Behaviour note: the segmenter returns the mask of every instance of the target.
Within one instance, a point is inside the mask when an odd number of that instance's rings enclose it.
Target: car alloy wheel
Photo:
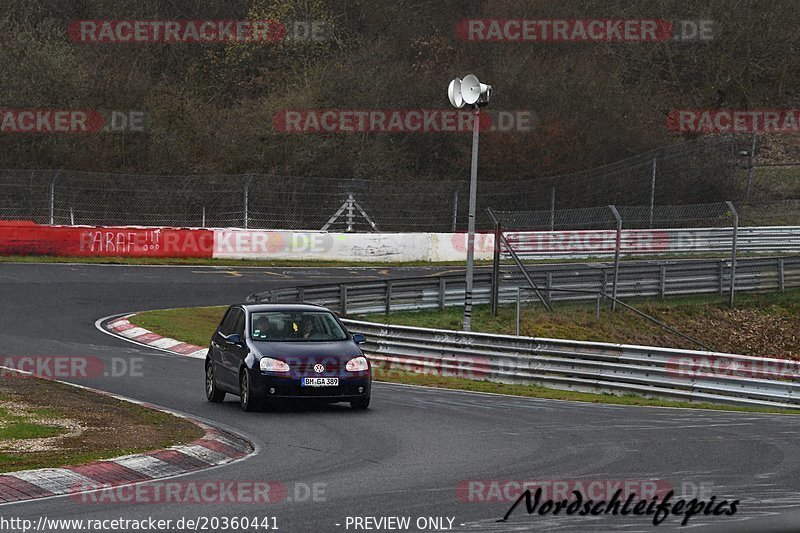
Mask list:
[[[210,359],[206,361],[206,394],[208,402],[219,403],[223,401],[226,394],[224,391],[220,391],[217,386],[214,373],[213,363]]]
[[[251,382],[247,370],[243,368],[241,372],[240,383],[240,403],[242,410],[250,412],[253,411],[258,411],[262,409],[263,402],[254,397]]]

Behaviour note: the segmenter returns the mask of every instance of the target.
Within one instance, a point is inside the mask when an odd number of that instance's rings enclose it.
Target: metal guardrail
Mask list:
[[[733,241],[734,228],[711,228],[657,229],[621,229],[621,255],[686,254],[730,254]],[[544,259],[556,257],[569,258],[614,256],[616,231],[609,229],[605,230],[546,231],[526,231],[506,230],[506,237],[518,256],[523,259]],[[762,227],[739,227],[737,234],[737,248],[740,253],[800,253],[800,226],[766,226]]]
[[[345,319],[348,328],[366,335],[367,341],[362,347],[373,363],[376,378],[398,371],[409,371],[513,384],[535,384],[555,388],[591,392],[629,393],[689,401],[751,406],[800,409],[800,382],[795,382],[800,366],[798,362],[721,353],[541,338],[506,336],[390,325]]]
[[[442,309],[463,304],[465,281],[462,274],[434,278],[428,277],[281,288],[250,295],[248,302],[299,302],[314,303],[328,307],[343,316],[425,309]],[[717,259],[691,259],[687,260],[625,261],[620,263],[617,298],[726,293],[730,287],[731,260]],[[526,271],[551,301],[592,300],[598,296],[585,292],[570,293],[569,289],[585,291],[609,292],[613,278],[613,262],[604,263],[567,263],[527,265]],[[800,287],[800,256],[737,259],[736,286],[737,291],[781,291],[793,287]],[[526,284],[522,274],[515,269],[509,269],[501,275],[498,291],[500,303],[516,302],[518,287]],[[477,304],[489,304],[491,297],[491,272],[480,272],[475,274],[473,300]],[[527,300],[534,302],[534,296],[526,292]]]

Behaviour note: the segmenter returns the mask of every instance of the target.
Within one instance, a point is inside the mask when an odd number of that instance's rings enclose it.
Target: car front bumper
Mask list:
[[[301,386],[301,376],[280,376],[275,374],[258,371],[250,371],[255,395],[264,398],[300,398],[317,399],[329,401],[348,401],[362,399],[371,395],[371,377],[369,373],[345,375],[313,376],[314,377],[337,377],[339,381],[339,386],[329,386],[317,387]]]

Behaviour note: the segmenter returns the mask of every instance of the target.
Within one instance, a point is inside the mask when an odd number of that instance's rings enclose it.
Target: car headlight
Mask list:
[[[262,371],[279,372],[289,372],[290,368],[286,362],[279,360],[267,357],[262,357],[260,361],[260,368]]]
[[[359,356],[349,360],[346,364],[346,370],[353,372],[364,371],[368,370],[369,366],[367,359],[363,356]]]

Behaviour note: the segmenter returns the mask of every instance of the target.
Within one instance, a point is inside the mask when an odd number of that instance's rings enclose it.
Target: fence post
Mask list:
[[[731,267],[730,294],[729,295],[729,306],[733,309],[734,304],[736,277],[736,260],[737,244],[739,220],[738,212],[732,202],[728,201],[726,203],[731,211],[733,218],[733,231],[732,244]]]
[[[660,297],[663,298],[665,297],[666,273],[666,267],[665,265],[661,265],[660,270]]]
[[[617,209],[613,204],[608,206],[616,220],[616,236],[615,249],[614,268],[612,292],[612,300],[611,309],[613,313],[616,309],[616,300],[618,279],[621,242],[622,219]]]
[[[73,226],[75,225],[74,218],[74,210],[72,206],[70,208],[70,225]]]
[[[756,133],[755,128],[752,134],[751,150],[749,156],[748,174],[747,181],[746,198],[748,202],[751,196],[753,181],[753,175],[754,163],[756,144]]]
[[[444,278],[439,278],[439,311],[444,311],[445,307],[446,286],[446,282]]]
[[[206,209],[204,205],[202,208],[202,220],[201,227],[205,228],[206,226]]]
[[[457,224],[458,204],[458,199],[459,193],[458,188],[454,193],[453,209],[452,226],[452,232],[455,233]]]
[[[650,219],[649,221],[651,230],[654,226],[654,208],[655,196],[656,178],[657,160],[657,156],[654,155],[652,164],[651,185],[650,212]]]
[[[346,317],[347,315],[347,286],[342,284],[340,287],[340,308],[341,316]]]
[[[501,226],[499,221],[495,221],[493,257],[492,274],[491,299],[491,311],[494,317],[498,315],[500,272],[501,233]]]
[[[55,184],[58,177],[60,173],[60,169],[54,173],[51,180],[50,191],[49,216],[49,224],[54,226],[54,210],[55,188]]]
[[[520,334],[520,324],[521,302],[521,287],[517,287],[516,313],[516,335],[519,336]]]
[[[719,259],[718,264],[718,271],[719,291],[719,295],[722,295],[724,291],[723,280],[724,282],[724,261]]]
[[[243,199],[244,207],[244,227],[246,230],[249,226],[249,189],[252,176],[249,175],[245,177],[244,197]]]
[[[600,319],[601,313],[601,295],[599,294],[597,295],[596,304],[596,318],[599,322]]]
[[[392,286],[392,281],[387,279],[386,284],[386,288],[385,311],[386,315],[390,314],[391,308]]]
[[[551,186],[551,191],[550,214],[550,231],[554,231],[555,213],[555,188]]]
[[[784,262],[784,258],[779,258],[778,261],[779,288],[780,293],[785,291],[785,279]]]

